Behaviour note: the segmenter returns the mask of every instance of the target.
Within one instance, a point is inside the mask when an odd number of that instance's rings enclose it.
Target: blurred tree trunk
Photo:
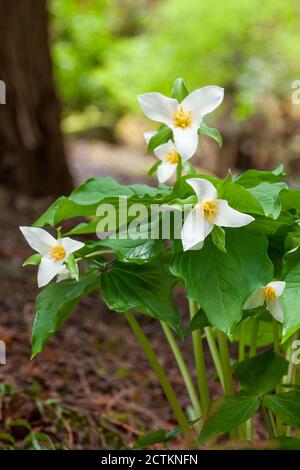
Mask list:
[[[0,182],[26,194],[36,196],[66,193],[70,191],[72,184],[65,157],[62,135],[60,129],[60,106],[53,84],[48,38],[48,18],[46,6],[46,0],[1,0],[0,5],[0,79],[6,83],[6,104],[0,106]]]

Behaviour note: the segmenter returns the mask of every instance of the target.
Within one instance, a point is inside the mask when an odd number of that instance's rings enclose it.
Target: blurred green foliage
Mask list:
[[[254,112],[259,104],[259,97],[266,93],[279,98],[290,96],[292,81],[300,77],[299,65],[300,47],[299,37],[300,23],[300,6],[298,0],[213,0],[88,0],[50,0],[52,28],[54,69],[60,92],[67,109],[80,110],[92,104],[105,112],[106,119],[114,120],[125,111],[138,112],[136,94],[152,90],[169,94],[174,79],[179,76],[184,77],[190,89],[209,84],[225,86],[228,95],[233,96],[236,117],[243,118]]]

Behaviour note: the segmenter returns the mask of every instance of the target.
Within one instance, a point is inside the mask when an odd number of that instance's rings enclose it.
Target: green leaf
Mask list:
[[[139,436],[135,443],[133,447],[133,449],[139,449],[158,443],[164,442],[166,437],[166,432],[162,429],[160,429],[149,433],[142,436]]]
[[[287,188],[287,184],[280,182],[271,184],[267,182],[263,182],[253,188],[249,188],[248,191],[255,196],[260,203],[264,210],[266,216],[271,216],[275,219],[277,219],[281,211],[281,205],[280,194],[282,190]]]
[[[174,82],[173,88],[172,91],[172,98],[178,99],[177,100],[180,104],[188,94],[188,90],[187,89],[183,78],[177,78]]]
[[[300,287],[299,289],[300,281],[300,248],[287,253],[286,254],[283,259],[283,276],[286,283],[286,286],[281,299],[284,311],[283,334],[283,341],[286,341],[294,332],[300,328],[300,317],[299,313],[300,309]]]
[[[285,177],[284,169],[281,164],[278,168],[273,171],[263,171],[252,169],[245,172],[236,178],[235,182],[247,188],[251,188],[256,186],[264,182],[271,183],[276,183],[282,181]]]
[[[201,305],[207,316],[210,324],[230,335],[233,326],[241,319],[243,305],[250,294],[260,287],[268,283],[273,276],[273,267],[267,255],[267,240],[262,236],[250,233],[243,229],[226,229],[226,243],[227,253],[223,253],[215,246],[210,238],[206,238],[203,249],[196,251],[189,251],[175,255],[172,264],[171,269],[174,275],[183,278],[187,287],[187,294],[189,298],[194,299]]]
[[[184,331],[184,336],[186,336],[196,330],[201,329],[205,327],[210,325],[207,317],[205,313],[201,308],[193,317],[190,323],[186,329]]]
[[[79,273],[78,266],[76,262],[75,258],[73,254],[72,254],[70,255],[69,256],[66,265],[68,272],[69,270],[70,276],[71,278],[76,280],[77,282],[79,278]]]
[[[300,393],[296,391],[292,391],[279,394],[265,396],[263,400],[263,404],[272,412],[277,416],[282,419],[285,424],[295,426],[300,429]]]
[[[51,283],[40,292],[36,299],[36,316],[33,327],[32,338],[32,358],[42,351],[44,346],[60,327],[78,303],[81,298],[99,287],[99,274],[96,270],[88,273],[80,278],[78,282],[72,279],[65,280],[59,283]]]
[[[260,402],[255,396],[241,395],[236,396],[229,396],[220,398],[212,403],[207,416],[204,421],[202,430],[200,434],[199,441],[200,444],[204,444],[208,438],[217,434],[222,434],[230,431],[249,419],[256,412],[259,407]]]
[[[267,351],[252,358],[247,359],[237,364],[235,371],[238,379],[242,388],[244,388],[250,395],[261,396],[273,390],[278,384],[286,373],[288,368],[288,363],[283,357],[276,355],[272,349]]]
[[[175,279],[167,273],[160,263],[143,265],[134,265],[121,263],[116,261],[105,271],[101,274],[101,294],[104,301],[109,308],[118,312],[124,312],[131,309],[135,309],[145,314],[157,319],[162,320],[172,327],[177,333],[181,335],[180,320],[180,316],[172,297],[172,293],[175,282]]]
[[[264,211],[262,206],[255,196],[251,194],[248,190],[236,183],[232,182],[230,178],[226,178],[220,186],[218,192],[218,196],[219,198],[227,200],[230,206],[235,209],[241,212],[261,215],[265,215]]]
[[[300,440],[292,437],[282,436],[267,442],[265,447],[264,450],[300,450]]]
[[[152,260],[159,255],[162,245],[162,241],[153,239],[136,239],[136,240],[128,238],[129,239],[112,239],[108,238],[99,242],[99,247],[108,247],[112,249],[115,253],[117,257],[120,261],[131,263],[142,264],[147,263]]]
[[[282,191],[280,195],[282,207],[283,210],[293,210],[297,212],[298,215],[300,212],[300,190],[289,190],[291,189]]]
[[[41,261],[42,256],[40,254],[36,253],[37,254],[34,254],[29,257],[24,261],[23,266],[32,265],[39,265]]]
[[[148,176],[154,176],[152,175],[156,174],[158,168],[161,163],[161,161],[159,160],[155,162],[151,167],[148,172]]]
[[[198,130],[198,133],[201,135],[205,135],[211,138],[217,142],[220,148],[222,145],[222,138],[218,130],[214,128],[210,128],[203,120]]]
[[[172,131],[169,127],[164,124],[160,127],[158,131],[150,140],[148,144],[148,153],[151,154],[155,148],[167,142],[168,142],[168,140],[172,139]]]
[[[215,246],[221,251],[225,253],[226,253],[225,240],[225,230],[222,228],[216,225],[214,225],[214,227],[211,233],[212,240]]]
[[[265,321],[260,318],[258,327],[257,342],[257,347],[260,347],[268,345],[273,344],[273,333],[272,318],[268,311],[268,315],[271,321]],[[235,332],[233,337],[234,341],[239,341],[240,333],[239,326],[243,327],[243,340],[245,345],[250,346],[252,337],[252,318],[250,317],[242,322],[237,328]]]

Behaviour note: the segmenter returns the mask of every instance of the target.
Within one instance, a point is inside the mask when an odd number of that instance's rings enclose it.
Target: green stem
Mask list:
[[[180,155],[178,156],[178,160],[176,172],[176,180],[178,180],[182,175],[182,159]]]
[[[168,325],[165,322],[161,321],[161,325],[171,348],[176,361],[181,373],[193,407],[196,413],[197,418],[201,417],[201,408],[197,393],[186,363],[172,332]]]
[[[274,351],[277,355],[280,351],[280,341],[278,327],[278,321],[273,318],[272,322],[273,326],[273,335]]]
[[[261,405],[261,409],[263,418],[265,423],[266,429],[268,433],[269,438],[272,439],[274,438],[274,435],[272,423],[267,409],[266,409],[264,405]]]
[[[213,361],[223,390],[224,390],[224,380],[222,366],[221,360],[218,348],[214,337],[212,332],[211,327],[205,327],[204,330],[208,344]]]
[[[233,395],[233,390],[232,371],[228,346],[227,338],[225,334],[221,331],[218,331],[218,338],[220,354],[222,362],[223,373],[224,381],[224,391],[225,395]]]
[[[132,329],[136,337],[143,349],[147,358],[149,361],[161,385],[180,427],[181,427],[189,448],[194,448],[192,440],[188,421],[178,401],[174,391],[164,371],[159,363],[156,355],[153,349],[139,325],[134,315],[130,311],[125,313],[126,318]]]
[[[239,326],[239,333],[238,352],[238,361],[240,362],[244,360],[245,358],[245,330],[244,325],[242,322]]]
[[[250,343],[249,356],[250,358],[255,356],[257,348],[257,343],[259,328],[259,319],[257,318],[253,318],[252,321],[251,335],[250,339]]]
[[[292,343],[296,340],[297,340],[299,336],[299,331],[295,332],[290,341],[287,352],[286,357],[289,363],[287,375],[283,378],[283,384],[293,385],[296,381],[296,364],[293,363],[292,358]],[[292,427],[287,425],[286,430],[286,436],[290,436],[292,431]],[[288,392],[288,390],[290,389],[286,388]],[[297,438],[299,437],[297,434]]]
[[[210,401],[210,397],[207,379],[206,372],[205,362],[202,339],[202,334],[200,328],[192,332],[192,337],[194,353],[195,364],[196,368],[197,376],[198,387],[201,400],[201,408],[204,416],[206,415],[209,407]],[[197,312],[198,308],[196,301],[189,299],[189,304],[190,314],[191,320]]]

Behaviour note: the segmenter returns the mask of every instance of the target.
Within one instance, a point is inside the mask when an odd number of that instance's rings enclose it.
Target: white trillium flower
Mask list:
[[[42,287],[49,283],[55,276],[61,274],[64,263],[67,261],[70,255],[84,246],[84,243],[72,239],[68,237],[56,239],[45,230],[40,228],[32,227],[19,227],[23,234],[29,245],[42,256],[38,271],[38,286]]]
[[[68,270],[65,266],[64,264],[61,268],[61,269],[57,276],[56,281],[58,283],[64,280],[71,278],[70,272]]]
[[[245,303],[243,309],[248,310],[253,309],[266,304],[266,307],[274,318],[278,321],[282,323],[284,314],[282,306],[279,298],[282,294],[285,288],[286,284],[284,281],[275,281],[268,283],[264,288],[259,288],[249,297]]]
[[[191,92],[180,104],[176,99],[167,97],[159,93],[146,93],[138,96],[139,103],[145,115],[151,119],[165,124],[172,129],[176,148],[183,159],[187,159],[193,156],[196,151],[198,143],[198,129],[205,115],[216,109],[222,101],[224,96],[224,89],[217,86],[206,86]]]
[[[255,220],[252,216],[240,212],[230,207],[227,200],[217,199],[217,191],[214,185],[206,179],[198,178],[193,178],[185,180],[194,190],[198,199],[198,203],[191,211],[186,218],[182,228],[181,237],[184,251],[192,249],[194,250],[202,248],[205,239],[213,229],[214,225],[222,227],[241,227],[246,225]]]
[[[170,140],[166,143],[162,144],[157,147],[153,151],[155,155],[161,162],[157,170],[157,174],[159,182],[163,183],[169,179],[176,171],[179,160],[179,154],[172,140]],[[144,133],[144,137],[148,145],[150,139],[157,133],[150,131]]]

